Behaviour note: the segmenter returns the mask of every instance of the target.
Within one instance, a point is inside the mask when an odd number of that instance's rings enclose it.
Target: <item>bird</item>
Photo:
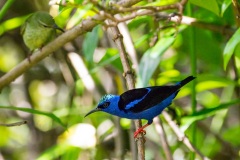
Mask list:
[[[159,115],[164,109],[170,105],[180,90],[183,86],[196,78],[197,77],[189,76],[188,77],[179,82],[178,82],[173,85],[160,86],[156,86],[141,88],[132,89],[127,91],[120,95],[116,95],[110,94],[104,95],[100,100],[96,108],[87,113],[85,117],[95,112],[102,111],[122,118],[133,119],[144,119],[148,121],[146,124],[134,132],[134,138],[137,138],[139,133],[143,133],[146,134],[145,128],[153,123],[153,118]]]
[[[45,45],[51,41],[56,37],[56,30],[59,30],[63,32],[65,31],[62,28],[58,27],[53,18],[49,13],[42,11],[37,11],[29,16],[26,20],[21,27],[21,28],[20,32],[23,38],[23,40],[25,44],[30,50],[31,54],[35,49],[40,49]]]

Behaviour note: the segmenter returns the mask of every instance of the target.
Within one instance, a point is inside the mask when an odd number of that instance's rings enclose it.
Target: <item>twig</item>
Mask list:
[[[173,160],[173,158],[168,144],[165,132],[164,133],[164,129],[161,121],[159,118],[160,117],[155,117],[153,121],[155,125],[154,125],[156,130],[160,136],[161,142],[161,144],[165,153],[166,157],[167,160]]]
[[[124,37],[123,41],[126,51],[128,54],[130,58],[132,63],[132,67],[134,70],[134,71],[138,72],[138,63],[137,52],[134,46],[134,44],[128,28],[126,22],[121,22],[123,23],[119,23],[118,26],[120,32],[123,36]],[[118,14],[114,17],[119,18],[121,18],[121,16],[122,15]]]
[[[222,26],[211,24],[205,22],[199,21],[197,19],[190,17],[186,16],[182,16],[181,24],[185,24],[189,26],[194,26],[196,27],[205,29],[210,30],[216,32],[223,33],[221,34],[226,34],[230,36],[234,33],[234,30],[230,28],[225,27],[227,26]],[[171,19],[171,21],[176,22],[177,20],[175,19]]]
[[[236,0],[232,0],[234,10],[236,15],[235,18],[238,26],[240,26],[240,6],[238,1]]]
[[[71,52],[67,55],[73,67],[78,75],[81,79],[83,83],[86,88],[93,96],[96,101],[100,99],[100,94],[96,89],[95,83],[94,83],[93,79],[89,73],[86,66],[85,65],[83,60],[78,54],[74,52]]]
[[[19,126],[25,124],[27,124],[27,121],[20,121],[22,122],[18,122],[6,124],[0,123],[0,126],[10,127]]]
[[[118,117],[114,117],[114,120],[116,125],[115,129],[116,129],[117,134],[118,135],[114,136],[115,142],[115,154],[116,159],[120,159],[118,160],[124,159],[124,148],[123,144],[124,146],[123,136],[123,132],[122,128],[120,124],[120,118]]]
[[[185,135],[179,128],[175,122],[171,120],[171,117],[164,111],[163,110],[162,114],[165,119],[169,125],[173,130],[177,136],[180,142],[181,140],[189,149],[191,151],[195,153],[203,160],[209,160],[208,157],[206,157],[194,146],[193,145],[190,141]]]

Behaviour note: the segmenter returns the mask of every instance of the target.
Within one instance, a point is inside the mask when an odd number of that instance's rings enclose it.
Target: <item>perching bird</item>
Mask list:
[[[134,134],[135,139],[140,132],[145,132],[144,128],[148,126],[153,122],[153,118],[159,115],[164,109],[170,105],[178,93],[181,87],[193,80],[196,77],[190,76],[185,79],[179,82],[174,85],[164,86],[156,86],[129,90],[120,95],[106,95],[102,97],[97,107],[85,115],[85,117],[95,112],[100,111],[106,112],[123,118],[134,119],[144,119],[148,120],[147,124],[138,129]]]
[[[36,49],[37,49],[41,48],[52,40],[53,40],[56,35],[56,29],[60,30],[60,31],[64,32],[64,30],[57,26],[53,18],[47,12],[39,11],[38,11],[29,16],[21,28],[21,33],[23,37],[24,42],[26,45],[30,50],[32,52]]]

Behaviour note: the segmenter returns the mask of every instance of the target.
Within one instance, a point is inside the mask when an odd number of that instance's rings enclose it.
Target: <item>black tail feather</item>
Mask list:
[[[179,83],[181,86],[181,87],[185,85],[196,78],[197,77],[190,76],[186,78]]]

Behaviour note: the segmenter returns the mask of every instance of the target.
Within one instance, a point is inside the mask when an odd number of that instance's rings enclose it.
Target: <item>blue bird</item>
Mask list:
[[[86,114],[85,117],[97,111],[102,111],[114,115],[124,118],[133,119],[145,119],[149,122],[134,132],[134,137],[135,139],[140,132],[147,133],[144,129],[148,126],[153,122],[153,118],[159,115],[164,109],[170,105],[178,93],[181,87],[193,80],[196,77],[190,76],[185,79],[179,82],[174,85],[162,86],[157,86],[142,88],[140,88],[129,90],[120,95],[113,95],[109,94],[102,97],[99,102],[97,107]]]

